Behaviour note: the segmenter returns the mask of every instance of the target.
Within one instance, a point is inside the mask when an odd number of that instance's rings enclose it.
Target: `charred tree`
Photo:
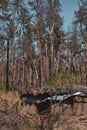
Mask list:
[[[9,40],[7,40],[7,57],[6,70],[6,91],[10,90],[9,89]]]

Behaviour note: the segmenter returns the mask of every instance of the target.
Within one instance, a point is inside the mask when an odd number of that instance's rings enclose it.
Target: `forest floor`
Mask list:
[[[6,92],[1,91],[0,94],[0,130],[86,130],[87,126],[87,113],[83,115],[73,115],[72,113],[72,109],[70,107],[63,110],[61,105],[59,108],[59,104],[53,104],[48,111],[41,115],[39,114],[36,106],[34,105],[28,106],[30,105],[23,106],[21,105],[21,101],[19,96],[17,92],[13,93],[13,92],[4,93]]]

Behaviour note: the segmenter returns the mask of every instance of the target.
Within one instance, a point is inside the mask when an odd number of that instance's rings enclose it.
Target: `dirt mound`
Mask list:
[[[52,119],[51,123],[52,121],[52,128],[50,129],[55,130],[86,130],[87,126],[87,114],[85,113],[86,114],[80,113],[79,114],[78,116],[78,110],[80,112],[81,108],[80,107],[82,106],[79,106],[79,109],[78,106],[75,110],[76,113],[72,113],[74,112],[71,108],[71,106],[67,106],[69,107],[63,109],[61,105],[61,107],[58,106],[60,105],[53,105],[52,112],[52,116],[51,121]],[[55,112],[53,111],[54,109],[55,107]],[[60,108],[61,108],[61,112],[60,113]],[[66,107],[65,105],[64,107]]]
[[[17,92],[10,92],[6,93],[4,92],[0,92],[0,130],[30,130],[28,129],[33,130],[35,129],[36,130],[38,129],[39,130],[39,126],[41,125],[40,123],[40,119],[36,106],[34,105],[28,106],[30,105],[24,106],[21,105],[21,101],[19,96]]]
[[[21,105],[21,101],[18,93],[16,92],[10,92],[6,93],[4,92],[0,92],[0,130],[86,130],[87,126],[87,113],[84,111],[83,113],[82,110],[83,108],[81,104],[75,104],[73,109],[72,111],[72,106],[67,105],[63,104],[59,105],[58,103],[56,104],[51,104],[49,109],[51,110],[48,112],[44,112],[44,113],[40,115],[38,112],[37,108],[34,104],[30,106],[31,105],[25,105],[23,106]],[[82,104],[86,106],[87,105],[87,104]]]

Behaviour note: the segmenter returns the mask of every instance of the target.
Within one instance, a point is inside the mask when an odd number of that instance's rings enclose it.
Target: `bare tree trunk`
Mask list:
[[[40,69],[39,67],[40,71],[40,80],[39,78],[40,82],[39,83],[40,87],[44,85],[44,78],[43,67],[43,63],[42,50],[41,41],[39,29],[37,28],[38,41],[39,45],[38,44],[39,48],[39,55],[40,65]]]
[[[22,86],[25,87],[25,64],[23,59],[22,64],[22,70],[23,68],[22,73]]]
[[[30,67],[29,72],[29,84],[31,87],[32,80],[31,76],[32,78],[32,69]]]
[[[16,75],[17,77],[16,72],[16,60],[14,60],[13,73],[13,88],[12,89],[14,90],[16,86]]]
[[[60,61],[61,57],[60,57],[61,45],[59,45],[59,48],[57,58],[57,65],[56,72],[59,72],[60,68]]]
[[[49,66],[48,55],[48,51],[47,40],[46,41],[45,47],[46,55],[46,71],[45,69],[46,75],[46,80],[50,79],[49,78]]]
[[[84,39],[86,49],[86,53],[85,66],[85,83],[87,86],[87,41]]]
[[[2,61],[1,59],[2,66],[1,71],[2,75],[1,80],[2,78],[2,89],[4,87],[5,83],[5,62],[4,64],[5,56],[5,51],[2,55]]]
[[[52,23],[50,23],[50,32],[51,36],[50,34],[51,47],[50,50],[51,48],[51,71],[50,69],[51,73],[50,72],[51,76],[50,74],[51,78],[53,76],[54,68],[54,38],[53,34],[54,28],[54,23],[55,19],[54,17]]]
[[[53,46],[54,42],[54,39],[52,35],[51,36],[51,76],[53,76],[54,68],[54,44]]]

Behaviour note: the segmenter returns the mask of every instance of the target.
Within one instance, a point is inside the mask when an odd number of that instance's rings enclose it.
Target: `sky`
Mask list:
[[[62,6],[62,10],[61,14],[64,18],[64,24],[63,28],[66,32],[70,26],[71,27],[73,19],[74,19],[74,11],[77,10],[78,10],[78,1],[80,0],[60,0],[60,2]]]

